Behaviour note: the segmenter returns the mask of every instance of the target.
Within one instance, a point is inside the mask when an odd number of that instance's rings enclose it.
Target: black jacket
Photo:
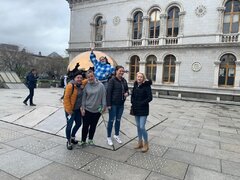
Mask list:
[[[107,93],[107,106],[118,105],[123,105],[126,99],[124,96],[125,93],[128,93],[128,87],[127,82],[123,77],[120,81],[118,78],[114,77],[113,77],[109,80],[108,84]]]
[[[39,77],[35,76],[32,72],[29,72],[26,78],[26,83],[28,88],[31,89],[36,88],[37,78]]]
[[[134,83],[134,85],[131,98],[132,107],[134,115],[139,116],[145,116],[149,115],[149,102],[152,101],[152,92],[151,87],[152,81],[145,81],[144,83],[139,86],[137,82]]]

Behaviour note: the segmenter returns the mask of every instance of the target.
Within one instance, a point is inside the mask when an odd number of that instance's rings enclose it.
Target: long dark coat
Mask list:
[[[132,92],[131,101],[134,115],[139,116],[145,116],[149,115],[149,102],[152,101],[152,92],[151,87],[152,81],[146,81],[142,84],[140,85],[139,86],[137,82],[134,83],[133,91]]]

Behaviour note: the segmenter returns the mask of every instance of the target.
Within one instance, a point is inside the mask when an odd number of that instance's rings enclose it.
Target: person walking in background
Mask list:
[[[82,145],[86,144],[87,134],[88,136],[88,144],[93,145],[94,145],[94,141],[93,140],[96,129],[96,127],[102,112],[104,112],[106,108],[106,91],[104,85],[95,78],[94,73],[94,72],[90,70],[87,72],[87,76],[88,82],[84,89],[83,94],[81,112],[83,117],[82,138],[80,145]]]
[[[107,105],[109,112],[109,117],[107,129],[107,142],[109,146],[113,145],[112,139],[111,137],[112,133],[112,129],[114,121],[115,121],[115,134],[113,137],[120,145],[122,142],[119,136],[120,128],[120,123],[124,108],[124,103],[128,95],[129,95],[127,82],[124,78],[123,75],[125,71],[123,66],[116,66],[116,69],[115,76],[110,79],[108,84],[107,93]]]
[[[146,121],[149,114],[149,104],[152,100],[152,92],[151,87],[152,81],[150,80],[146,80],[146,77],[144,73],[138,72],[137,75],[135,83],[134,81],[134,86],[132,91],[131,100],[133,114],[135,117],[135,119],[137,127],[138,139],[138,143],[135,149],[141,149],[142,147],[142,152],[147,152],[149,148],[148,141],[148,134],[145,127]],[[143,142],[144,139],[144,144]]]
[[[68,76],[65,74],[63,78],[64,78],[63,81],[64,92],[65,92],[66,87],[68,82],[67,83]],[[63,94],[61,98],[59,99],[63,100],[64,96],[64,94]]]
[[[33,103],[34,90],[36,87],[37,80],[38,78],[36,69],[32,69],[28,74],[26,78],[26,84],[29,90],[29,94],[25,99],[23,102],[25,105],[29,105],[27,103],[28,99],[30,102],[30,106],[35,106],[37,105]]]
[[[91,50],[90,59],[94,66],[94,72],[96,79],[97,79],[104,84],[105,88],[107,89],[109,77],[110,79],[113,74],[114,74],[115,70],[115,68],[108,62],[107,58],[103,56],[99,58],[99,60],[96,59],[96,56],[93,51],[94,51],[94,48],[91,48]]]
[[[74,75],[72,77],[73,79],[67,84],[64,95],[64,100],[63,102],[65,111],[65,115],[67,120],[66,131],[67,145],[66,145],[68,150],[72,150],[72,144],[77,144],[78,142],[75,138],[75,136],[77,132],[81,125],[81,113],[80,109],[82,101],[83,91],[84,86],[82,84],[83,76],[81,71],[76,71]],[[73,123],[75,121],[75,125],[72,129]]]

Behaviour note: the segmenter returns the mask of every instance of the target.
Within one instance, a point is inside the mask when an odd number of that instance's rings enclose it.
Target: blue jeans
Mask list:
[[[147,120],[147,116],[135,116],[135,120],[137,125],[137,130],[139,141],[141,141],[143,137],[144,141],[144,142],[148,142],[148,136],[147,132],[145,128],[146,120]]]
[[[71,138],[71,137],[75,137],[75,135],[80,127],[81,125],[81,116],[80,109],[78,110],[74,110],[73,114],[72,114],[70,119],[68,119],[68,115],[69,115],[66,111],[65,113],[67,121],[66,130],[66,137],[69,141]],[[75,122],[75,125],[72,130],[73,122]]]
[[[113,124],[115,120],[115,135],[119,136],[120,127],[120,123],[124,108],[124,106],[122,105],[118,106],[116,105],[112,105],[110,110],[109,111],[109,117],[107,129],[107,136],[110,137],[111,137]]]

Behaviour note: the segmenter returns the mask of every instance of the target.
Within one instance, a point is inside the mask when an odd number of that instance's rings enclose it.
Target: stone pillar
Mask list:
[[[103,35],[102,42],[102,47],[105,47],[105,33],[107,21],[105,20],[103,20],[102,23],[103,28],[102,31],[102,37]]]
[[[148,45],[148,40],[147,42],[148,35],[149,21],[149,16],[143,16],[142,19],[143,19],[142,34],[142,45],[144,46]]]
[[[130,66],[130,62],[126,61],[128,62],[125,62],[125,70],[129,70],[128,71],[127,73],[124,73],[124,77],[128,82],[131,80],[129,80]]]
[[[139,61],[139,72],[146,73],[145,70],[146,69],[145,66],[146,62],[142,61]]]
[[[176,66],[175,71],[175,78],[174,85],[178,86],[179,85],[179,81],[180,67],[181,61],[175,61]]]
[[[219,61],[215,61],[214,64],[214,78],[213,87],[216,88],[218,87],[219,71],[219,66],[221,62]]]
[[[160,36],[159,45],[163,45],[165,44],[165,40],[167,28],[167,14],[160,14],[160,33],[159,38]]]
[[[216,40],[217,44],[219,42],[221,42],[222,34],[223,36],[223,22],[225,7],[219,7],[217,8],[218,14],[218,24],[217,33]]]
[[[133,24],[133,19],[132,18],[128,18],[127,20],[128,24],[128,32],[127,37],[128,41],[127,42],[127,46],[132,46],[132,41],[131,43],[132,37],[132,30],[133,26],[132,28]]]
[[[163,61],[158,61],[156,62],[157,66],[156,77],[156,82],[155,83],[159,85],[163,84],[162,83],[163,73]]]
[[[184,25],[184,15],[187,13],[184,11],[180,12],[179,13],[179,27],[178,40],[178,44],[182,44],[183,33]]]
[[[235,77],[234,88],[238,88],[239,90],[240,86],[240,60],[239,60],[235,62],[236,64],[236,70],[235,73],[236,71]]]

